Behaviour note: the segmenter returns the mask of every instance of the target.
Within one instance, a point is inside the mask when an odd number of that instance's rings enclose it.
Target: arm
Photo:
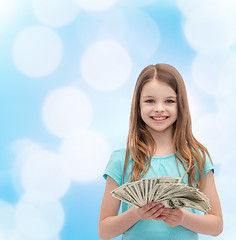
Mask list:
[[[107,176],[106,185],[104,194],[101,206],[99,221],[98,226],[98,233],[100,238],[104,240],[112,239],[122,234],[126,231],[141,219],[150,219],[152,218],[156,220],[160,220],[163,218],[159,216],[163,210],[162,206],[151,203],[141,208],[135,207],[131,207],[130,209],[119,215],[118,214],[120,206],[120,201],[112,196],[110,192],[119,186],[113,178]]]
[[[217,192],[215,184],[213,172],[211,170],[204,178],[200,190],[208,197],[210,201],[211,209],[206,215],[200,215],[189,212],[185,210],[167,209],[162,213],[168,217],[164,221],[171,226],[180,225],[192,231],[207,235],[218,236],[223,230],[223,220],[220,202]]]
[[[223,231],[223,220],[220,202],[217,192],[214,179],[214,175],[212,171],[211,171],[204,177],[201,188],[200,190],[208,197],[210,201],[211,209],[206,215],[199,215],[195,214],[185,211],[185,215],[184,220],[182,226],[183,226],[193,231],[204,234],[208,235],[217,236]]]
[[[111,239],[116,237],[123,233],[136,223],[139,220],[130,209],[122,214],[118,215],[119,210],[120,206],[120,200],[117,199],[112,196],[110,192],[119,186],[116,182],[115,180],[108,176],[107,175],[106,185],[104,194],[101,206],[99,221],[98,226],[98,233],[100,238],[105,240],[106,239]]]

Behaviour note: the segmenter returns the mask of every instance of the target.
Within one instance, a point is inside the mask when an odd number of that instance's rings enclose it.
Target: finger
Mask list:
[[[179,209],[170,209],[170,211],[171,215],[175,215],[178,216],[179,215],[181,210]]]
[[[170,226],[172,226],[172,227],[177,225],[176,222],[171,219],[167,217],[167,218],[163,220],[164,222]]]
[[[159,215],[158,217],[154,218],[154,220],[161,221],[161,220],[165,221],[167,217],[163,215]]]
[[[153,201],[152,203],[150,203],[144,206],[139,208],[137,211],[139,215],[141,218],[141,219],[145,219],[149,218],[152,213],[152,212],[150,214],[150,210],[154,208],[153,207],[157,206],[156,205]],[[155,210],[151,210],[153,211]]]
[[[151,205],[148,204],[145,212],[153,214],[151,213],[153,213],[159,209],[163,207],[163,205],[161,204],[157,204],[153,202],[154,203],[149,204]]]
[[[144,212],[146,212],[150,210],[151,209],[156,206],[156,203],[152,202],[148,204],[142,207],[141,207]]]
[[[152,218],[156,220],[161,220],[167,217],[163,215],[162,214],[163,210],[164,212],[164,208],[161,208],[158,210],[154,213],[153,212]]]
[[[165,218],[168,219],[173,220],[178,219],[178,216],[176,215],[172,215],[171,212],[167,211],[163,211],[162,215],[167,217]]]
[[[181,210],[177,212],[179,213],[179,215],[175,215],[169,214],[165,215],[166,217],[166,219],[165,220],[168,225],[172,226],[172,227],[180,224],[182,220],[182,214],[183,214]]]
[[[174,215],[178,216],[179,215],[179,211],[181,210],[177,209],[165,208],[164,213],[163,211],[163,215]]]
[[[166,219],[169,219],[169,221],[174,222],[178,221],[178,216],[174,215],[166,215]]]
[[[150,209],[146,212],[145,211],[144,216],[147,220],[148,219],[154,218],[153,217],[158,215],[159,216],[164,209],[162,208],[162,204],[159,204],[154,207]]]

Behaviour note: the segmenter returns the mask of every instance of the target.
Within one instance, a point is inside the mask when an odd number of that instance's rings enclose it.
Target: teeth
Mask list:
[[[163,120],[168,118],[166,117],[152,117],[153,119],[158,120]]]

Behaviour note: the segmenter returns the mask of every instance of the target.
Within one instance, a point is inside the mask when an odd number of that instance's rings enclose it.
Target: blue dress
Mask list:
[[[152,219],[150,220],[140,220],[122,235],[122,240],[189,240],[193,240],[198,239],[198,234],[187,229],[181,226],[171,227],[163,221],[157,221]],[[163,176],[182,177],[185,172],[184,168],[181,163],[177,159],[178,164],[178,168],[177,166],[175,156],[174,154],[164,157],[154,157],[152,158],[150,167],[145,177],[147,178]],[[106,180],[108,174],[112,178],[117,182],[119,186],[122,185],[123,171],[124,164],[125,160],[126,149],[122,149],[113,152],[107,165],[103,175]],[[206,159],[206,163],[204,169],[204,175],[206,175],[211,169],[214,173],[213,165],[207,155]],[[125,176],[124,183],[127,182],[127,178],[132,168],[132,162],[130,157]],[[122,213],[128,210],[132,206],[122,201]],[[184,183],[188,184],[188,179],[187,175],[183,179]],[[200,213],[192,209],[185,209],[194,213]]]

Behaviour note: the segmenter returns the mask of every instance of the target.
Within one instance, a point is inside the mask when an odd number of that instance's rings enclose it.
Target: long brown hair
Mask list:
[[[145,84],[153,79],[167,84],[175,91],[177,96],[178,116],[176,121],[173,125],[173,145],[175,156],[182,164],[185,170],[184,177],[187,173],[188,177],[188,182],[191,187],[194,183],[199,188],[201,184],[202,176],[206,159],[206,154],[210,157],[207,149],[195,139],[192,132],[191,119],[185,85],[181,75],[173,66],[166,64],[157,64],[155,65],[150,65],[143,69],[138,78],[135,87],[132,101],[130,119],[129,131],[128,135],[126,153],[123,174],[123,182],[124,180],[124,176],[128,165],[130,154],[132,159],[132,169],[128,176],[131,181],[136,181],[139,179],[143,178],[149,169],[152,157],[156,150],[155,142],[149,131],[146,129],[145,124],[141,117],[140,102],[140,98],[141,92]],[[195,177],[199,171],[199,178]],[[176,162],[178,164],[177,159]]]

